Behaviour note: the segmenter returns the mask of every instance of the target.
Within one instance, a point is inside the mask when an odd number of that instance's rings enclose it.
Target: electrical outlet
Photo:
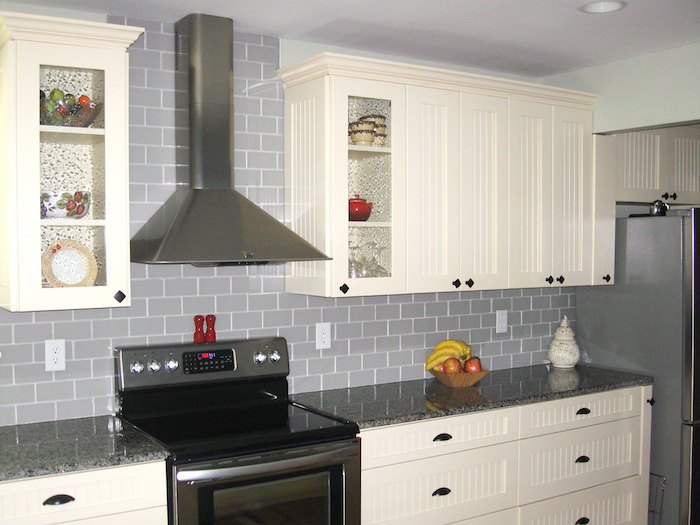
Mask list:
[[[64,371],[66,366],[65,355],[65,339],[57,339],[53,340],[45,340],[45,371]]]
[[[316,350],[331,349],[331,323],[316,323]]]
[[[507,314],[508,314],[507,310],[497,310],[496,313],[496,333],[506,333],[508,329]]]

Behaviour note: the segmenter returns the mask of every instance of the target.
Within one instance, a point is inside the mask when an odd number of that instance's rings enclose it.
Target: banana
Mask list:
[[[440,350],[432,352],[425,361],[432,361],[441,358],[445,359],[449,357],[457,357],[461,354],[461,350],[457,348],[444,348]]]
[[[471,357],[471,346],[460,340],[455,341],[459,344],[462,349],[462,357],[465,361]]]
[[[451,340],[447,340],[437,344],[432,352],[428,357],[428,360],[433,360],[439,356],[443,356],[450,357],[458,355],[462,352],[462,348],[457,341]]]

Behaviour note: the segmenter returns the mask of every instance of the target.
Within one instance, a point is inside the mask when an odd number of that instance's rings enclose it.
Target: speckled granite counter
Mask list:
[[[0,481],[54,474],[156,460],[164,460],[168,453],[158,444],[130,425],[113,416],[98,416],[94,417],[0,427]]]
[[[580,365],[571,370],[550,370],[544,365],[494,371],[472,387],[454,389],[444,386],[435,379],[428,379],[298,394],[292,396],[293,400],[324,412],[357,422],[360,429],[456,414],[527,404],[633,386],[652,384],[653,377],[638,374]]]

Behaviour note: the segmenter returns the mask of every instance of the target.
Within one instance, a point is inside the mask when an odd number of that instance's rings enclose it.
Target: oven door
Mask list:
[[[172,472],[172,504],[171,515],[173,525],[242,525],[252,523],[266,525],[360,525],[360,439],[353,439],[280,450],[184,465],[174,465]]]

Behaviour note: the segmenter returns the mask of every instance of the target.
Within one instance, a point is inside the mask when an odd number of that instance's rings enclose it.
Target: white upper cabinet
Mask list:
[[[0,306],[11,311],[33,311],[128,306],[130,302],[128,205],[128,60],[126,50],[143,29],[0,12],[0,84],[0,146],[2,150],[0,170],[3,210],[0,225]]]
[[[616,142],[616,177],[617,183],[616,200],[620,202],[645,203],[661,200],[670,204],[700,204],[700,126],[683,126],[669,128],[622,133],[614,135]]]
[[[287,219],[292,229],[331,257],[333,261],[287,264],[286,291],[332,297],[592,284],[594,191],[592,167],[591,107],[595,97],[587,94],[431,68],[325,53],[278,71],[285,85],[285,174]],[[374,113],[382,116],[385,126],[378,130],[381,145],[351,128],[359,121],[370,119]],[[373,204],[368,217],[348,219],[349,200],[356,198]],[[358,200],[355,205],[369,206]]]

